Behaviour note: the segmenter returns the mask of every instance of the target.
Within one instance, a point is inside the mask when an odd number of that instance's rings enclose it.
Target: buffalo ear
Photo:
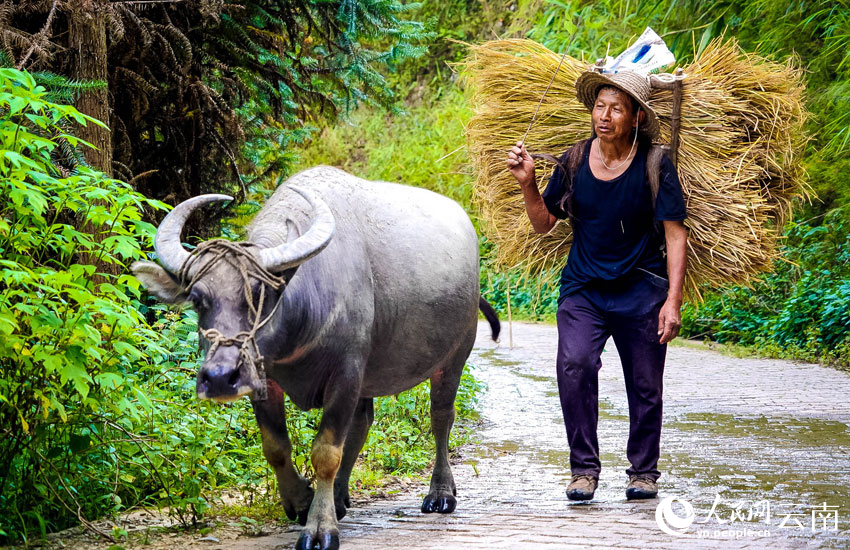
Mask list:
[[[146,261],[136,261],[131,266],[131,270],[136,277],[149,292],[161,301],[168,304],[182,303],[186,301],[187,295],[186,290],[164,269],[159,265],[155,263]]]

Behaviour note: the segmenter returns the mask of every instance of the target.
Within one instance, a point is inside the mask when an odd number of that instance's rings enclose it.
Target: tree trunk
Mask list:
[[[106,12],[108,5],[108,0],[69,0],[69,44],[73,61],[71,79],[89,81],[98,80],[107,83],[107,55]],[[94,145],[96,149],[84,148],[85,158],[89,165],[100,170],[111,177],[112,171],[112,144],[109,130],[90,123],[85,127],[79,129],[78,136]],[[105,124],[109,124],[110,110],[107,86],[81,93],[76,103],[76,107],[80,112],[99,120]]]
[[[70,78],[81,81],[97,81],[108,82],[107,47],[107,36],[106,31],[108,0],[69,0],[67,4],[69,19],[69,52],[72,57]],[[86,161],[90,166],[103,172],[108,177],[112,177],[112,144],[110,130],[89,122],[85,127],[79,127],[75,135],[92,144],[95,148],[83,147],[83,153]],[[109,104],[108,85],[81,93],[76,102],[75,106],[79,111],[104,123],[109,124],[111,110]],[[90,253],[83,254],[80,260],[84,264],[96,265],[96,274],[92,281],[99,283],[109,278],[98,274],[116,275],[120,274],[120,266],[103,262],[97,249]],[[108,236],[107,227],[101,227],[85,224],[81,231],[91,234],[96,241],[100,243]]]

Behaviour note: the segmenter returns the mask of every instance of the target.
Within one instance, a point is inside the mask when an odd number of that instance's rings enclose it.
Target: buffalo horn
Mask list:
[[[333,235],[335,228],[335,221],[333,215],[326,203],[311,192],[294,186],[289,187],[303,197],[311,207],[313,215],[313,221],[309,229],[302,235],[293,241],[271,248],[261,249],[260,254],[260,264],[270,272],[280,272],[299,265],[313,257],[323,250],[328,244]]]
[[[206,194],[189,199],[178,204],[163,220],[158,227],[155,238],[154,247],[160,263],[165,269],[173,274],[178,274],[184,263],[190,254],[181,243],[181,236],[183,227],[187,219],[196,208],[209,203],[234,200],[231,196],[219,194]]]

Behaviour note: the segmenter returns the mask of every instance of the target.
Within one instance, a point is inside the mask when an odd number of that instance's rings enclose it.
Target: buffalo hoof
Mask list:
[[[309,507],[304,509],[296,510],[292,508],[285,507],[284,509],[287,516],[291,521],[297,521],[302,526],[306,526],[309,511]]]
[[[429,495],[424,498],[421,509],[422,513],[450,513],[455,510],[457,502],[455,497],[451,495],[441,495],[435,496]]]
[[[296,491],[297,495],[288,495],[283,501],[283,506],[287,517],[293,521],[297,520],[300,525],[306,525],[308,514],[314,495],[314,490],[306,482]]]
[[[319,533],[315,536],[305,532],[302,532],[295,546],[295,550],[339,550],[339,535],[335,533]]]

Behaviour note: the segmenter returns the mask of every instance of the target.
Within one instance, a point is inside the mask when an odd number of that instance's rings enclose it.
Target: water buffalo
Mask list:
[[[207,241],[191,254],[180,243],[181,230],[190,213],[203,204],[231,199],[223,195],[203,195],[181,203],[160,223],[154,244],[160,264],[137,261],[131,269],[151,294],[168,303],[189,301],[197,311],[205,358],[197,376],[197,397],[227,401],[252,393],[255,414],[261,430],[264,455],[275,470],[286,515],[305,526],[295,547],[299,550],[339,548],[337,520],[347,513],[349,477],[373,419],[373,397],[396,394],[430,378],[432,427],[436,443],[436,458],[429,491],[422,504],[422,512],[453,512],[456,492],[448,460],[448,436],[455,417],[454,402],[462,370],[474,343],[479,307],[490,322],[495,340],[500,324],[491,307],[479,295],[478,238],[466,214],[457,203],[430,191],[391,183],[366,181],[330,167],[317,167],[296,174],[275,192],[247,229],[247,242],[236,244],[219,240]],[[301,409],[324,408],[321,421],[310,456],[316,476],[316,492],[293,467],[284,411],[284,393]]]

